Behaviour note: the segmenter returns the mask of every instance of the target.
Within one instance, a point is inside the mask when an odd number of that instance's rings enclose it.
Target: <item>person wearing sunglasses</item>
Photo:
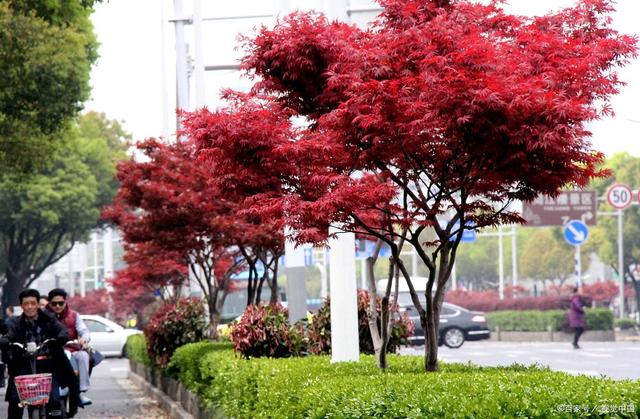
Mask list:
[[[53,288],[48,295],[49,303],[47,307],[66,328],[69,335],[69,339],[79,341],[77,346],[72,345],[65,347],[71,352],[72,364],[77,365],[79,375],[80,393],[79,397],[80,401],[80,406],[85,407],[93,402],[83,394],[90,389],[89,368],[89,353],[82,349],[90,342],[90,331],[80,316],[76,311],[70,309],[67,303],[67,294],[65,290],[61,288]]]

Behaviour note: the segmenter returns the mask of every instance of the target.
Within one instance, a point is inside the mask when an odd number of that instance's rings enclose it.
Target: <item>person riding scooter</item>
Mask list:
[[[90,342],[90,333],[88,328],[77,312],[70,309],[66,301],[67,297],[66,290],[59,288],[55,288],[50,291],[48,295],[49,303],[47,307],[66,328],[70,340],[77,340],[79,345],[66,347],[71,353],[72,364],[76,364],[79,373],[80,405],[82,407],[92,404],[91,400],[83,394],[89,390],[90,386],[89,353],[82,349]]]
[[[49,313],[38,308],[39,292],[34,289],[26,289],[20,293],[19,298],[23,313],[10,324],[6,335],[0,338],[0,346],[6,349],[10,343],[18,343],[25,346],[30,343],[39,345],[52,338],[54,341],[47,346],[48,354],[37,360],[37,372],[48,372],[52,374],[52,389],[47,409],[49,418],[62,417],[61,404],[57,386],[74,386],[75,377],[62,348],[68,337],[65,327]],[[20,401],[14,381],[15,376],[32,373],[30,362],[25,361],[25,358],[13,354],[9,349],[8,366],[10,380],[5,399],[9,402],[8,419],[21,419],[23,415],[23,408],[19,406]]]

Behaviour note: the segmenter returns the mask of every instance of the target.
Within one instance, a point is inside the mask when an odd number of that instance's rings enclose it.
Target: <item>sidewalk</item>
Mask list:
[[[128,363],[126,359],[107,359],[96,368],[92,376],[92,387],[87,396],[93,400],[93,405],[79,411],[75,418],[80,419],[170,419],[167,415],[159,409],[156,403],[144,395],[141,389],[137,387],[127,378],[128,370]],[[7,404],[4,400],[5,394],[5,387],[0,392],[1,401],[0,406],[0,417],[6,417]]]

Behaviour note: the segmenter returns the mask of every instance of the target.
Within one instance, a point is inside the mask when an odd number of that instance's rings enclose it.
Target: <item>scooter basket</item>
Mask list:
[[[26,405],[37,406],[46,404],[49,400],[52,386],[52,375],[49,373],[43,373],[41,374],[35,374],[16,376],[15,379],[15,383],[21,403]]]

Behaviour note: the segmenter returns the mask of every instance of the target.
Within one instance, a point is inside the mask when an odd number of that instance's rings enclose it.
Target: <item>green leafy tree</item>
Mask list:
[[[105,116],[92,113],[79,118],[79,123],[68,131],[66,139],[56,151],[51,163],[27,178],[3,177],[0,182],[0,258],[3,262],[4,274],[2,280],[4,304],[16,304],[19,291],[30,284],[49,266],[68,253],[76,242],[84,240],[92,229],[98,227],[101,208],[112,200],[117,186],[113,181],[115,174],[117,160],[124,156],[125,143],[112,141],[120,135],[121,140],[125,134],[118,123],[106,120]]]
[[[640,211],[638,206],[634,205],[623,211],[623,265],[625,282],[633,284],[636,293],[636,303],[640,308],[640,282],[632,272],[632,267],[640,265]],[[602,179],[592,184],[599,196],[605,196],[608,187],[615,183],[624,183],[635,189],[640,188],[640,158],[632,156],[628,153],[618,153],[607,160],[604,166],[612,171],[612,176],[606,179]],[[594,250],[603,262],[607,263],[619,276],[618,257],[617,228],[617,217],[605,216],[599,216],[597,225],[592,231],[589,241],[590,249]],[[600,205],[600,210],[611,212],[612,208],[605,202]]]
[[[520,258],[520,276],[542,281],[546,289],[546,281],[549,281],[559,289],[574,272],[575,268],[574,261],[575,251],[574,247],[566,243],[562,238],[559,229],[547,228],[535,228],[533,232],[527,240],[523,247],[523,252]],[[585,265],[583,261],[583,270]]]
[[[456,276],[466,284],[473,284],[473,290],[496,289],[498,285],[498,240],[494,237],[480,237],[475,242],[463,244],[460,248],[456,262]]]
[[[0,2],[0,96],[0,168],[3,177],[15,173],[22,174],[32,172],[50,161],[70,125],[90,93],[89,79],[90,67],[97,57],[97,44],[90,20],[92,2],[79,0],[10,0]]]

